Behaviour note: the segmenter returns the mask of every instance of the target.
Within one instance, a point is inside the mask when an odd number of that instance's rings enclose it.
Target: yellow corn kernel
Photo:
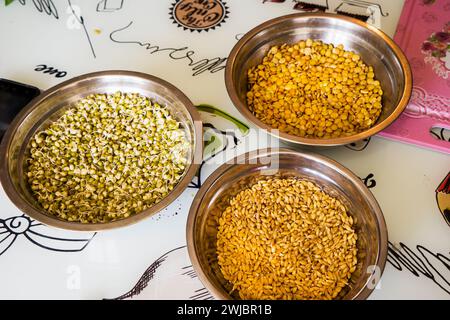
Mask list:
[[[381,112],[382,90],[379,81],[375,80],[373,68],[364,64],[359,55],[345,50],[342,45],[337,46],[307,39],[293,45],[284,44],[280,46],[271,48],[268,55],[264,57],[261,64],[251,68],[247,71],[248,83],[247,101],[249,108],[261,121],[282,131],[297,135],[326,138],[331,137],[347,136],[362,131],[375,123]]]

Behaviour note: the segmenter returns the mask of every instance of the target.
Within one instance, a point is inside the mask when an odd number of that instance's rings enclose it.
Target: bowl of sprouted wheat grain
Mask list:
[[[375,287],[384,269],[387,253],[387,230],[382,212],[375,198],[358,177],[349,170],[336,162],[320,155],[286,149],[263,149],[244,154],[221,166],[207,179],[195,197],[189,213],[187,225],[187,238],[189,254],[199,278],[210,292],[218,299],[329,299],[366,299]]]

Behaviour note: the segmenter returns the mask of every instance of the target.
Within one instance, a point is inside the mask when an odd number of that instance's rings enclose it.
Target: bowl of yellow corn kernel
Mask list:
[[[401,113],[409,102],[412,88],[412,78],[409,64],[401,49],[385,34],[376,28],[356,19],[333,14],[319,13],[299,13],[275,18],[256,27],[244,35],[230,52],[225,73],[226,88],[233,103],[243,116],[253,124],[288,143],[309,146],[334,146],[347,144],[368,138],[390,125]]]

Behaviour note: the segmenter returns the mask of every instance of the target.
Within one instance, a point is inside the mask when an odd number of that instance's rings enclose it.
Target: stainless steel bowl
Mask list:
[[[349,170],[336,162],[323,156],[305,152],[299,152],[287,149],[267,149],[250,152],[236,158],[220,167],[205,181],[193,201],[189,214],[187,224],[187,240],[189,254],[195,271],[206,288],[218,299],[239,299],[237,293],[230,294],[231,286],[223,277],[218,265],[216,250],[216,241],[218,226],[218,219],[229,203],[229,199],[245,188],[255,183],[259,180],[271,177],[296,177],[313,181],[325,191],[341,200],[354,220],[357,234],[358,261],[356,270],[352,275],[348,286],[343,289],[337,299],[363,299],[367,298],[375,286],[384,269],[387,256],[387,230],[382,212],[372,193],[367,189],[360,179]]]
[[[65,229],[89,231],[115,228],[135,223],[158,212],[175,200],[177,196],[183,192],[195,174],[201,162],[202,152],[202,126],[199,114],[189,99],[178,89],[166,81],[150,75],[136,72],[122,71],[105,71],[83,75],[64,82],[48,90],[30,102],[15,118],[9,127],[2,141],[0,148],[0,181],[6,193],[10,199],[19,209],[33,218],[45,224]],[[46,212],[35,200],[30,191],[24,175],[24,159],[29,151],[28,146],[29,140],[37,131],[41,130],[58,118],[71,104],[92,93],[113,93],[117,91],[139,93],[154,100],[169,109],[185,131],[191,146],[188,156],[189,161],[183,177],[171,192],[159,202],[147,210],[120,220],[106,223],[86,224],[62,220]]]
[[[378,29],[356,19],[334,14],[317,13],[300,13],[280,17],[263,23],[245,34],[233,48],[228,58],[225,73],[226,88],[233,103],[242,115],[255,126],[265,130],[286,142],[298,145],[321,146],[332,146],[348,144],[371,136],[386,128],[397,118],[406,107],[411,95],[412,85],[412,77],[410,67],[406,58],[402,51],[388,36]],[[352,50],[360,54],[365,63],[372,66],[384,92],[382,113],[374,126],[367,130],[351,136],[331,139],[305,138],[281,132],[271,132],[272,128],[256,118],[248,108],[246,103],[247,83],[247,71],[252,67],[261,63],[263,58],[272,46],[287,43],[294,43],[308,38],[319,39],[327,43],[337,44],[343,44],[346,50]]]

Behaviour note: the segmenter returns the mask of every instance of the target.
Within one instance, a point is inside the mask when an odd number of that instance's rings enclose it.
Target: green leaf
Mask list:
[[[237,126],[243,135],[246,135],[249,131],[249,126],[227,113],[210,105],[205,104],[201,104],[196,106],[199,111],[205,112],[217,115],[232,122],[233,123]]]
[[[5,0],[5,6],[6,6],[12,3],[14,0]]]
[[[213,143],[214,143],[217,138],[215,136],[211,136],[211,138],[207,141],[206,141],[204,146],[205,148],[212,144]]]

